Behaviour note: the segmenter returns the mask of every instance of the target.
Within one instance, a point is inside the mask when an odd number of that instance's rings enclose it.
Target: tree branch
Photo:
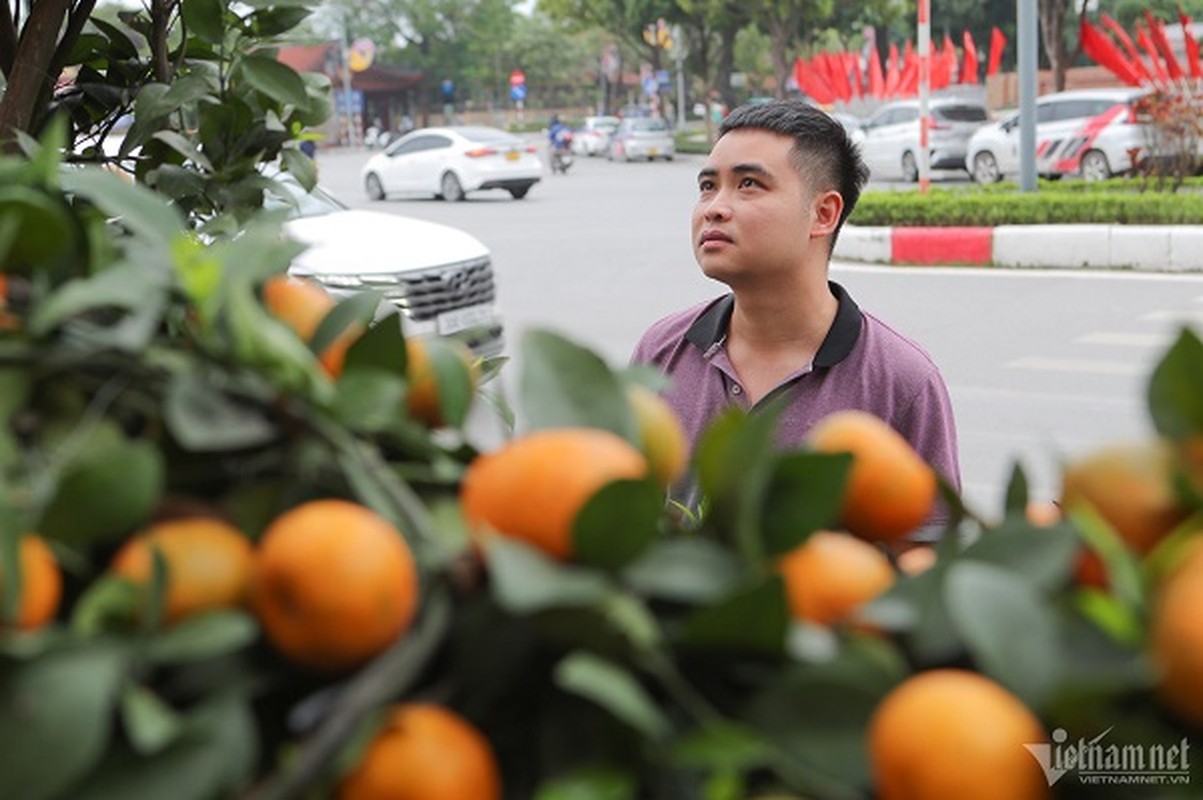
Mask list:
[[[63,23],[70,5],[70,0],[36,0],[32,5],[15,54],[5,93],[0,99],[0,150],[12,151],[15,147],[15,132],[20,131],[30,132],[39,99],[52,90],[58,75],[50,71]]]
[[[16,30],[16,24],[8,0],[3,0],[0,4],[0,70],[7,80],[11,72],[18,41]]]

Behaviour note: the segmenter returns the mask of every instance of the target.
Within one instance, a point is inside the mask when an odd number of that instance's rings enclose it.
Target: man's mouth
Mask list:
[[[710,229],[702,232],[699,238],[699,246],[705,249],[709,247],[716,247],[722,244],[732,243],[733,241],[731,237],[721,231]]]

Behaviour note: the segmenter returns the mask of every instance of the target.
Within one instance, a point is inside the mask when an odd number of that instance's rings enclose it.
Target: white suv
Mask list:
[[[1036,104],[1036,172],[1042,176],[1055,177],[1077,173],[1087,180],[1099,180],[1130,171],[1133,165],[1132,155],[1146,148],[1149,132],[1137,120],[1132,103],[1146,91],[1137,88],[1077,89],[1038,97]],[[971,137],[965,166],[978,183],[992,183],[1019,172],[1019,114],[1014,113],[996,123],[984,126]]]
[[[903,100],[883,105],[866,120],[862,127],[864,134],[860,141],[862,153],[874,180],[897,179],[913,182],[918,180],[919,124],[919,101]],[[987,109],[980,102],[950,98],[934,98],[929,101],[930,126],[929,137],[930,168],[964,170],[967,144],[971,135],[989,119]]]

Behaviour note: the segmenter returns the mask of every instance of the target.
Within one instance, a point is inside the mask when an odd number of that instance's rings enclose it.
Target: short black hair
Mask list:
[[[748,104],[736,108],[720,124],[718,138],[734,130],[745,129],[761,129],[791,137],[794,141],[792,153],[796,168],[806,181],[820,191],[834,189],[843,197],[844,206],[831,240],[832,248],[844,222],[852,212],[869,177],[869,170],[858,147],[852,140],[844,126],[823,110],[803,101],[781,100],[760,104]]]

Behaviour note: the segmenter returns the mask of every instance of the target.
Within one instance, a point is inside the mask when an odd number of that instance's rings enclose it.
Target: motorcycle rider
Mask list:
[[[558,114],[553,114],[550,120],[548,131],[553,171],[566,172],[572,161],[570,146],[572,133],[570,128],[560,120]]]

